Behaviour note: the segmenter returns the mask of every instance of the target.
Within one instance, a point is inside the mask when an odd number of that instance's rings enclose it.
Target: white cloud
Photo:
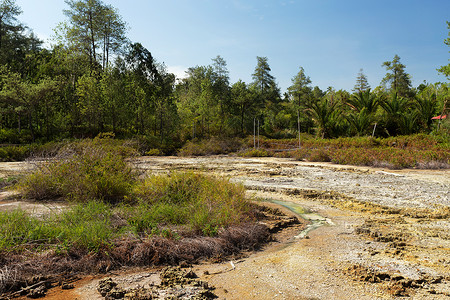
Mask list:
[[[183,66],[179,66],[180,65],[176,66],[167,66],[167,70],[169,73],[173,73],[177,78],[178,79],[182,79],[187,77],[186,70],[187,72],[187,68]]]
[[[47,35],[40,32],[34,32],[33,30],[34,35],[43,42],[42,47],[47,49],[51,49],[52,45],[52,38]]]

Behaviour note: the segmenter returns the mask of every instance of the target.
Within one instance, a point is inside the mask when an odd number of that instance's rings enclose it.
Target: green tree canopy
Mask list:
[[[16,24],[18,23],[17,16],[21,14],[22,12],[21,8],[17,5],[14,0],[1,0],[0,3],[0,52],[3,47],[3,41],[6,34],[11,30],[15,31],[18,25]]]
[[[292,79],[292,85],[288,88],[288,92],[292,99],[297,102],[297,105],[301,106],[301,104],[305,105],[308,95],[311,93],[312,89],[310,85],[311,85],[311,81],[309,77],[305,75],[305,73],[303,67],[300,67],[300,69],[296,76]]]
[[[119,52],[123,49],[126,39],[125,35],[126,31],[126,25],[122,20],[116,9],[109,5],[105,5],[101,0],[65,0],[70,9],[64,10],[65,15],[69,18],[69,23],[60,28],[62,36],[73,50],[79,51],[88,57],[91,67],[95,69],[97,64],[101,65],[104,69],[108,65],[110,52]]]
[[[392,61],[386,61],[381,65],[386,68],[388,72],[382,80],[382,84],[386,86],[389,92],[394,93],[398,93],[399,96],[405,97],[409,97],[412,95],[410,75],[405,72],[405,65],[400,63],[400,57],[397,55],[395,55]]]
[[[29,75],[30,68],[35,62],[33,61],[37,52],[40,51],[40,47],[42,43],[33,33],[25,33],[26,27],[18,21],[17,16],[22,13],[20,7],[16,5],[15,1],[11,0],[0,0],[0,64],[8,65],[11,71],[19,72],[21,76],[25,77]]]
[[[442,73],[444,75],[450,80],[450,63],[446,64],[448,65],[440,66],[442,67],[438,69],[438,72]],[[448,20],[447,22],[447,26],[449,30],[448,34],[448,38],[444,40],[444,43],[448,46],[450,46],[450,23]]]
[[[370,86],[367,79],[367,76],[364,74],[363,69],[360,69],[360,70],[357,76],[356,83],[352,91],[357,93],[362,92],[366,92],[364,91],[370,90]]]
[[[271,70],[271,69],[268,63],[268,58],[266,57],[257,57],[257,65],[253,74],[252,73],[253,83],[256,88],[261,94],[265,94],[266,93],[275,85],[275,81],[273,76],[270,74]]]

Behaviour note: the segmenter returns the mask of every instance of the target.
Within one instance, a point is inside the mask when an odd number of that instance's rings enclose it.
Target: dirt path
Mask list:
[[[277,158],[243,158],[223,156],[194,158],[164,157],[144,157],[136,161],[136,166],[144,172],[155,173],[168,172],[172,170],[193,170],[227,176],[233,181],[243,183],[249,191],[249,195],[272,201],[279,200],[289,206],[298,205],[325,218],[325,225],[309,232],[305,238],[295,233],[289,241],[273,245],[265,251],[255,253],[242,260],[217,264],[204,264],[194,267],[194,271],[216,288],[216,294],[222,299],[381,299],[401,297],[405,299],[450,299],[450,170],[402,170],[396,171],[363,167],[340,166],[324,163],[309,163]],[[70,295],[83,299],[94,299],[95,280],[80,282]],[[117,274],[125,282],[134,274]],[[0,177],[2,168],[0,163]]]

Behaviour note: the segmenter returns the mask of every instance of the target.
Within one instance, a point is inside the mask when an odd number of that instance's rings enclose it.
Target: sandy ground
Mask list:
[[[264,251],[250,254],[246,259],[218,264],[205,263],[193,267],[194,271],[216,288],[215,293],[222,299],[387,299],[400,297],[404,299],[450,299],[450,170],[391,170],[294,161],[289,159],[271,158],[243,158],[224,156],[194,158],[164,157],[143,157],[134,162],[138,168],[147,174],[167,172],[174,170],[192,170],[226,176],[232,181],[244,184],[250,196],[279,203],[295,210],[298,205],[306,210],[305,217],[318,215],[324,220],[319,227],[304,234],[292,233],[291,237],[267,247]],[[100,299],[94,288],[98,278],[87,278],[75,284],[76,288],[68,293],[53,292],[53,299]],[[156,270],[140,270],[129,274],[114,274],[127,285],[131,281],[143,284]],[[0,163],[0,176],[12,173],[11,168]],[[5,201],[6,195],[0,195],[0,205],[14,206],[11,201]],[[14,164],[15,170],[21,170],[20,164]]]

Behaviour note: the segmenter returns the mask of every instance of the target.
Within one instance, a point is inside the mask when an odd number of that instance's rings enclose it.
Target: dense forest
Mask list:
[[[154,148],[173,149],[194,138],[244,136],[253,134],[255,123],[259,124],[260,134],[273,138],[295,137],[299,130],[325,138],[373,135],[380,137],[437,132],[439,126],[449,126],[431,118],[448,113],[450,94],[449,83],[423,83],[416,87],[411,85],[411,77],[397,55],[385,62],[380,62],[380,68],[386,68],[386,74],[379,86],[371,88],[362,69],[357,75],[353,91],[340,90],[330,87],[325,91],[314,85],[301,66],[292,79],[292,85],[283,93],[277,85],[267,57],[256,57],[253,81],[248,83],[240,81],[231,84],[225,59],[218,55],[206,66],[195,66],[188,69],[186,78],[178,79],[151,55],[151,51],[138,42],[132,42],[127,37],[127,25],[115,8],[99,0],[66,0],[65,20],[56,29],[55,44],[49,50],[20,20],[21,8],[12,0],[0,0],[0,144],[17,144],[96,136],[102,132],[111,132],[122,138],[138,137],[150,143]],[[450,64],[441,67],[438,71],[450,78]],[[450,46],[450,37],[443,41]]]

